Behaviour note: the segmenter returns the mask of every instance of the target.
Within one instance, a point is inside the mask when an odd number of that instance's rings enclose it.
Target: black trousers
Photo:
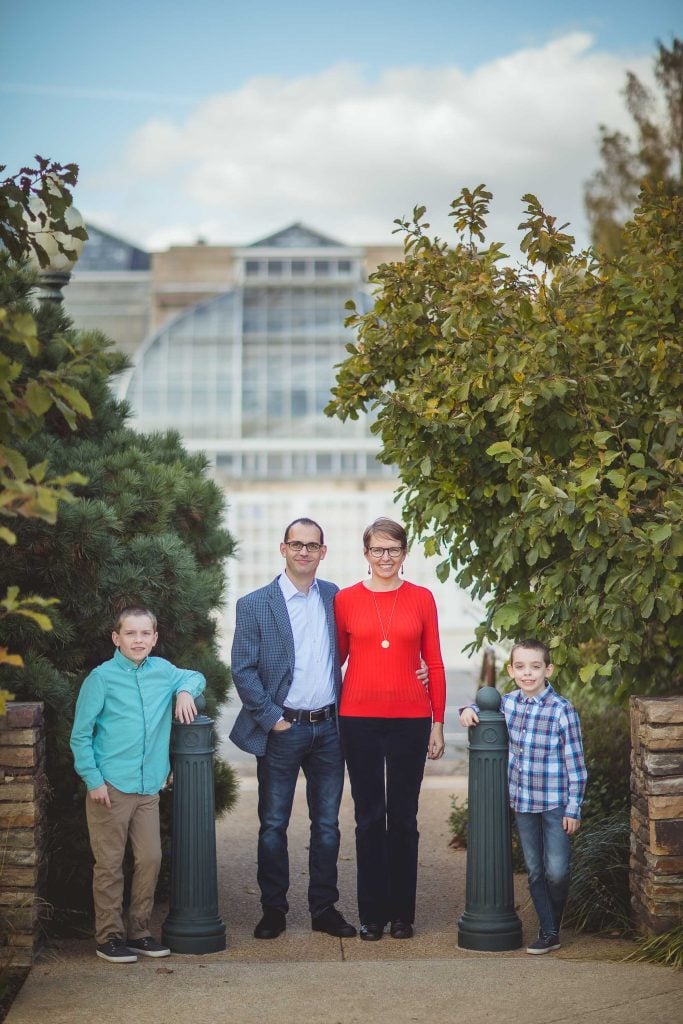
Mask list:
[[[366,718],[341,716],[339,720],[343,749],[348,769],[355,809],[358,907],[361,924],[384,924],[396,920],[414,923],[419,834],[417,826],[418,802],[431,728],[431,718]]]

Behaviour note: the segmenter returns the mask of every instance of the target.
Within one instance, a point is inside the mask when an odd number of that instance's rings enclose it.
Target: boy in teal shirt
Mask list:
[[[178,668],[164,659],[150,656],[158,638],[156,617],[147,608],[131,607],[121,612],[111,636],[116,648],[113,658],[94,669],[83,682],[77,702],[71,742],[76,770],[87,786],[86,813],[91,846],[95,861],[93,876],[97,956],[114,963],[135,963],[138,954],[153,957],[169,956],[170,950],[156,942],[150,934],[150,922],[161,857],[159,818],[159,793],[170,772],[169,753],[172,699],[176,695],[175,716],[180,722],[191,723],[197,713],[194,698],[205,689],[205,679],[201,673]],[[123,911],[123,859],[128,838],[133,851],[134,867],[128,916],[128,939],[124,942]]]

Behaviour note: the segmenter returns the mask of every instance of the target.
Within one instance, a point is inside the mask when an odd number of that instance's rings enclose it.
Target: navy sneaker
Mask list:
[[[547,936],[540,932],[537,939],[527,947],[526,951],[528,954],[541,955],[559,950],[561,945],[558,934]]]
[[[142,938],[133,940],[131,939],[127,940],[127,944],[130,949],[143,956],[158,958],[169,956],[171,952],[170,948],[166,947],[159,943],[151,936],[147,936]]]
[[[137,956],[129,947],[125,945],[121,936],[115,935],[110,935],[106,942],[96,947],[96,955],[101,958],[110,962],[117,963],[133,963],[137,962]]]

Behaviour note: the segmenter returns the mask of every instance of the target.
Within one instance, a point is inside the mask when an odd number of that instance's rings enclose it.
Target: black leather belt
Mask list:
[[[316,710],[300,710],[284,707],[282,712],[284,720],[294,723],[315,723],[331,719],[336,716],[336,708],[335,704],[331,704]]]

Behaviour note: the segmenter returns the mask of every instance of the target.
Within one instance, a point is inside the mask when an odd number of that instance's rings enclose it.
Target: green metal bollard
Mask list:
[[[522,945],[522,926],[514,907],[514,900],[507,770],[508,738],[505,720],[499,709],[501,697],[495,688],[486,685],[478,691],[476,700],[479,707],[479,725],[469,729],[469,765],[468,798],[469,820],[467,848],[466,907],[458,922],[458,944],[461,948],[482,951],[503,951],[517,949]]]
[[[213,720],[201,713],[205,705],[203,698],[198,698],[196,702],[200,712],[190,725],[174,721],[171,744],[173,767],[173,816],[170,902],[169,913],[162,927],[162,940],[173,952],[199,954],[218,952],[226,949],[226,929],[218,913],[213,766],[214,741]]]

